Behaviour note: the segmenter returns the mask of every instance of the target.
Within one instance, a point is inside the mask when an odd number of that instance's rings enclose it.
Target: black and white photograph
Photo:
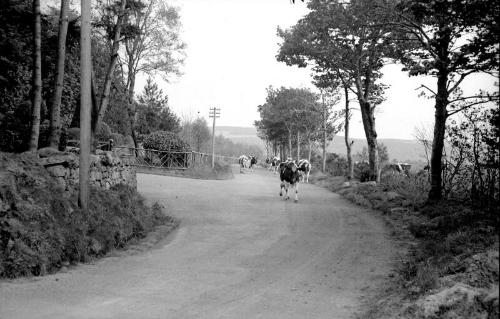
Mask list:
[[[497,319],[499,315],[500,113],[500,0],[0,0],[0,319]]]

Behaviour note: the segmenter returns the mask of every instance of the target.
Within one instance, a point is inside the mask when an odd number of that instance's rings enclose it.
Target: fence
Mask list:
[[[201,166],[211,165],[212,154],[210,154],[195,152],[186,152],[164,151],[146,149],[122,146],[113,147],[113,151],[120,156],[125,156],[131,158],[134,166],[169,169],[186,169]],[[214,156],[215,161],[223,161],[236,164],[239,158],[219,155]]]

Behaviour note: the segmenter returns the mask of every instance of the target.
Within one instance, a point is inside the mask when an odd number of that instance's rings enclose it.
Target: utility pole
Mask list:
[[[220,118],[220,108],[219,108],[214,107],[209,109],[209,118],[213,118],[213,122],[212,141],[212,168],[214,168],[215,144],[215,124],[216,118]]]
[[[91,5],[90,1],[85,1],[81,0],[81,38],[80,42],[81,47],[80,86],[81,84],[80,95],[80,152],[79,175],[79,205],[81,209],[85,211],[88,209],[89,195],[89,178],[90,156],[90,147],[91,99],[91,41],[90,37],[91,31]]]

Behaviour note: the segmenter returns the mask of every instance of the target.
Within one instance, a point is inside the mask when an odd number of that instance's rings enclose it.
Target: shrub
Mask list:
[[[189,145],[181,139],[174,133],[165,131],[157,131],[152,133],[145,136],[143,141],[143,145],[145,149],[150,149],[162,151],[170,151],[183,152],[190,151]]]
[[[354,164],[354,177],[360,181],[361,182],[365,182],[370,180],[371,175],[369,165],[369,164],[370,163],[362,161],[364,162],[358,162]]]
[[[111,137],[112,139],[112,133],[110,128],[105,122],[101,122],[96,132],[95,137],[97,140],[104,141],[108,141]]]

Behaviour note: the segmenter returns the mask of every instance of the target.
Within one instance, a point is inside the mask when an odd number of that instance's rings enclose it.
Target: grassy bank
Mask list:
[[[121,185],[116,186],[109,190],[91,188],[89,212],[83,212],[78,208],[76,194],[70,195],[56,185],[45,168],[38,164],[36,156],[28,154],[17,155],[0,153],[0,277],[11,278],[51,273],[75,263],[84,262],[103,256],[115,249],[122,249],[144,237],[158,225],[169,225],[173,230],[177,222],[162,212],[162,207],[156,204],[151,207],[146,205],[143,198],[132,188]]]
[[[381,211],[392,230],[393,235],[406,244],[407,252],[396,261],[394,284],[372,303],[370,311],[362,318],[498,318],[499,249],[498,230],[498,211],[486,211],[480,208],[469,206],[461,202],[443,201],[433,204],[426,203],[427,185],[425,176],[392,174],[384,176],[380,184],[352,182],[348,183],[343,178],[322,175],[313,177],[313,182],[338,193],[356,204]]]

